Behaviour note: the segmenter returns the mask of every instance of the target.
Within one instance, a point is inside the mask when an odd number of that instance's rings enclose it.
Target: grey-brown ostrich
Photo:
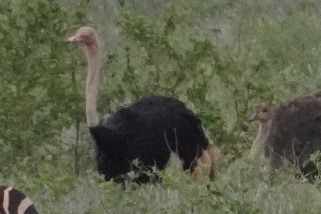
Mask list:
[[[269,135],[272,122],[273,113],[273,109],[270,105],[263,103],[264,104],[257,105],[252,108],[252,111],[249,120],[251,122],[258,121],[259,123],[259,129],[256,137],[252,144],[251,153],[250,151],[250,156],[255,159],[264,154],[265,149],[266,145],[267,139]]]
[[[321,99],[316,95],[313,96],[307,96],[299,97],[281,104],[276,108],[274,110],[270,132],[267,139],[266,146],[265,155],[270,158],[271,167],[274,169],[280,168],[283,164],[284,160],[286,160],[294,166],[299,168],[302,174],[305,176],[311,177],[317,174],[317,170],[316,165],[309,161],[311,153],[321,150]]]
[[[21,191],[11,187],[5,186],[0,186],[0,214],[38,214],[38,213],[34,205],[30,199],[22,192]]]
[[[98,116],[97,107],[97,97],[100,78],[99,73],[100,65],[99,45],[98,38],[94,29],[86,26],[78,29],[76,33],[67,40],[71,43],[77,43],[81,44],[85,47],[88,63],[88,69],[86,85],[86,116],[91,135],[96,142],[98,171],[104,175],[106,180],[112,179],[117,182],[123,182],[126,178],[126,174],[132,170],[139,173],[143,169],[149,171],[154,166],[161,170],[165,167],[172,154],[176,155],[182,162],[182,168],[186,170],[190,169],[192,173],[197,164],[198,159],[200,160],[211,152],[208,140],[205,136],[200,119],[180,101],[172,97],[158,96],[146,97],[131,105],[120,108],[108,118],[105,122],[101,123]],[[154,181],[157,176],[148,176],[147,173],[141,173],[135,182],[142,183]],[[142,164],[138,167],[132,165],[132,161],[136,159]],[[207,165],[214,167],[212,160],[207,160]]]

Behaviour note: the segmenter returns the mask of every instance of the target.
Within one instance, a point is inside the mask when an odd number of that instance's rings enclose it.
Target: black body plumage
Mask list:
[[[143,99],[127,107],[123,107],[109,117],[104,124],[94,127],[90,127],[90,131],[96,143],[97,149],[97,155],[98,169],[100,173],[104,174],[106,180],[114,179],[117,182],[123,182],[125,174],[132,170],[138,171],[139,169],[131,164],[133,160],[138,159],[144,169],[149,169],[154,166],[161,170],[165,167],[169,159],[171,152],[176,153],[183,162],[183,170],[189,169],[193,170],[196,164],[195,159],[201,155],[203,149],[206,149],[209,145],[208,140],[205,135],[201,122],[195,114],[185,106],[185,104],[175,98],[160,96],[151,96]],[[142,175],[134,181],[141,183],[149,182],[151,178],[147,176]]]

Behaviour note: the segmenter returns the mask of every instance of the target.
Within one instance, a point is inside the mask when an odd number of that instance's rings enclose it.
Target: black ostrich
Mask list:
[[[317,93],[313,96],[307,96],[299,97],[289,101],[285,102],[274,108],[270,130],[265,145],[265,156],[270,158],[270,164],[272,169],[277,169],[281,167],[285,160],[289,162],[294,166],[299,168],[302,175],[311,178],[315,175],[317,175],[317,170],[316,165],[309,161],[311,154],[321,150],[321,100]]]
[[[211,169],[212,175],[215,168],[215,161],[208,157],[215,157],[215,149],[209,149],[209,143],[204,133],[201,122],[191,110],[187,109],[185,105],[178,100],[171,97],[159,96],[153,96],[145,98],[129,106],[121,108],[107,119],[104,123],[100,123],[97,110],[97,96],[98,92],[100,60],[98,38],[94,29],[90,27],[80,27],[74,35],[67,40],[72,43],[79,43],[85,46],[87,55],[88,65],[88,70],[86,86],[86,112],[87,122],[92,136],[96,142],[98,170],[104,175],[106,180],[114,179],[117,182],[123,182],[126,174],[132,170],[138,172],[142,169],[148,171],[154,166],[161,170],[165,167],[171,155],[175,153],[182,162],[182,166],[184,170],[190,169],[192,173],[198,161],[204,163]],[[147,173],[142,173],[135,181],[139,183],[143,183],[151,181],[155,176],[148,176]],[[141,164],[138,166],[131,164],[136,158]],[[195,175],[196,181],[200,175]]]
[[[34,205],[30,199],[22,192],[18,190],[11,187],[4,186],[0,186],[0,214],[38,214],[38,213]]]

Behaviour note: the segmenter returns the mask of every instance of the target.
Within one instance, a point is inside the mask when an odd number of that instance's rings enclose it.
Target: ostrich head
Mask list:
[[[73,43],[78,43],[83,44],[87,46],[98,45],[98,39],[95,31],[93,28],[86,26],[79,28],[73,36],[68,39],[68,42]]]
[[[249,120],[250,122],[254,121],[258,121],[262,123],[267,122],[272,117],[273,111],[272,107],[267,104],[263,104],[252,107],[252,111]]]

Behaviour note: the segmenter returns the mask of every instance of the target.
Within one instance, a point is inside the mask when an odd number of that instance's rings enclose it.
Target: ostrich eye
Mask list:
[[[262,110],[262,112],[266,113],[267,112],[268,112],[267,106],[266,108],[265,106]]]

